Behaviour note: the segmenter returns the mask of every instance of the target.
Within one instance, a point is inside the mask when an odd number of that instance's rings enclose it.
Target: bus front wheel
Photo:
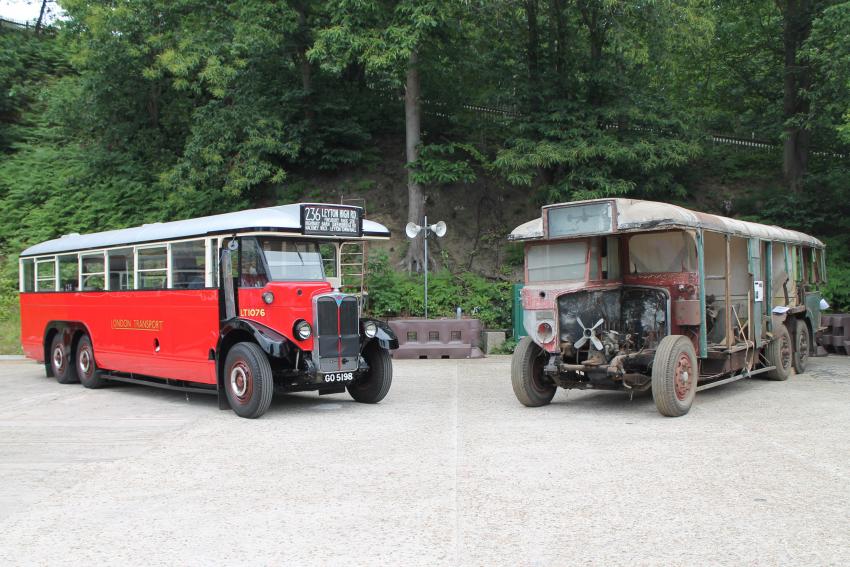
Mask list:
[[[274,387],[272,370],[265,353],[256,343],[242,342],[232,346],[226,357],[224,369],[223,384],[229,404],[236,414],[245,418],[258,418],[266,412],[272,400]]]
[[[53,375],[60,384],[70,384],[79,382],[75,364],[73,359],[72,350],[64,344],[63,333],[59,332],[52,339],[50,351],[50,362]]]
[[[524,405],[528,407],[540,407],[550,403],[556,392],[557,386],[544,376],[543,371],[546,361],[547,355],[545,351],[533,341],[530,337],[526,336],[519,341],[512,356],[511,371],[512,386],[516,397]]]
[[[655,403],[658,410],[662,415],[670,417],[678,417],[688,413],[694,400],[699,373],[699,368],[693,344],[687,337],[679,335],[670,335],[663,338],[656,351],[652,366],[651,387]]]
[[[369,366],[369,371],[355,380],[347,386],[348,392],[355,401],[362,403],[378,403],[386,396],[392,383],[393,370],[391,357],[389,351],[381,347],[376,341],[372,341],[363,351],[363,355]]]

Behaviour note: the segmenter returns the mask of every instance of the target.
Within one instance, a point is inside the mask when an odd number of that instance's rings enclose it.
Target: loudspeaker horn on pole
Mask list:
[[[410,221],[405,228],[406,235],[411,239],[416,237],[421,230],[421,227],[416,224]]]
[[[444,221],[440,221],[430,227],[433,232],[439,237],[443,237],[446,233],[447,229],[447,225]]]

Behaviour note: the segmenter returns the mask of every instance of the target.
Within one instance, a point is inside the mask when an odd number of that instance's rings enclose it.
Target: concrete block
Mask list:
[[[490,354],[495,349],[504,343],[506,339],[506,333],[503,331],[486,331],[482,333],[483,337],[483,341],[485,349],[485,353]]]

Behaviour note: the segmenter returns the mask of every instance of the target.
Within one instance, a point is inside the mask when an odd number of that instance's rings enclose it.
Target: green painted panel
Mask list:
[[[525,285],[521,284],[514,284],[513,289],[512,323],[514,339],[518,340],[527,335],[523,326],[524,313],[521,301],[521,291]]]

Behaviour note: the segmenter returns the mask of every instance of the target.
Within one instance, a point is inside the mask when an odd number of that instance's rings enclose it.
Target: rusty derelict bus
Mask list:
[[[697,391],[755,375],[785,381],[792,366],[803,372],[820,320],[821,298],[816,288],[825,278],[824,245],[816,238],[794,231],[702,213],[663,203],[624,199],[607,199],[543,206],[541,217],[517,227],[508,238],[525,243],[525,286],[521,293],[525,328],[529,336],[520,340],[512,360],[512,384],[518,400],[528,406],[548,405],[558,387],[642,391],[651,389],[659,413],[676,417],[688,412]]]
[[[359,295],[340,293],[346,258],[358,257],[362,268],[365,240],[390,238],[388,228],[363,218],[363,208],[328,204],[292,204],[84,235],[72,234],[30,247],[20,255],[20,292],[22,343],[25,355],[45,363],[46,372],[62,383],[80,383],[93,389],[113,380],[140,383],[172,389],[218,394],[220,407],[230,406],[240,417],[259,417],[268,409],[274,389],[289,391],[316,390],[322,394],[348,391],[357,402],[376,403],[386,395],[393,379],[389,350],[399,347],[395,336],[385,323],[360,316]]]

